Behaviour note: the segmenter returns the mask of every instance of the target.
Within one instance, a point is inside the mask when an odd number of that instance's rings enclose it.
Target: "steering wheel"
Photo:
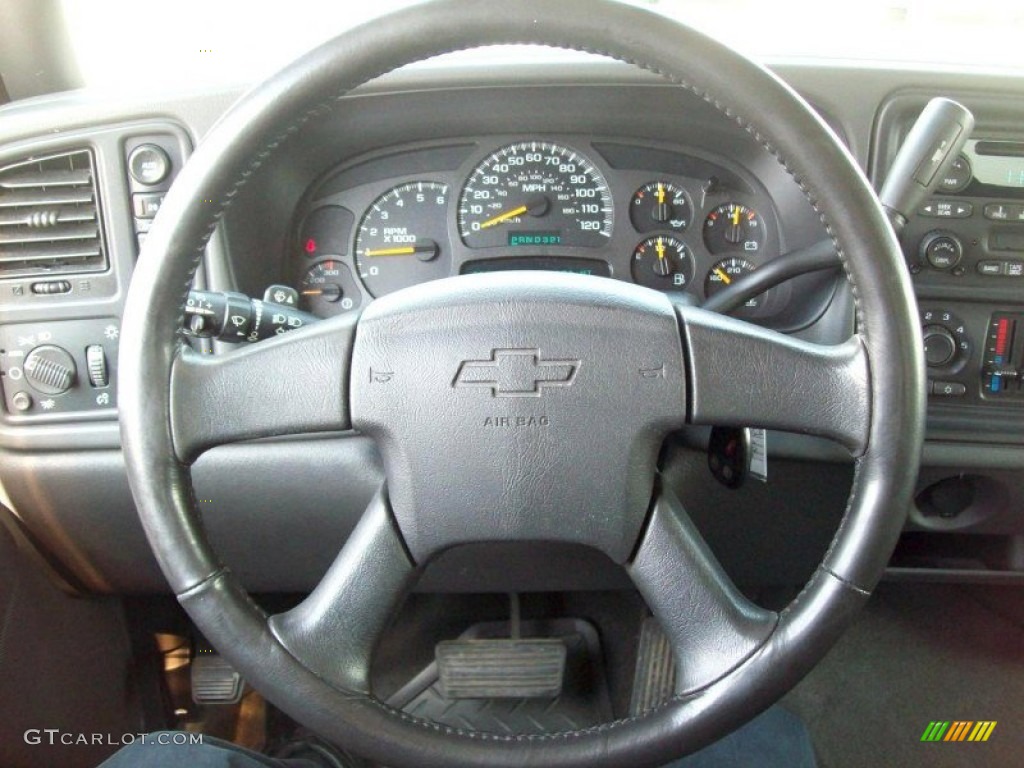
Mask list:
[[[892,553],[910,497],[923,434],[924,368],[913,298],[894,237],[869,185],[843,147],[797,95],[771,73],[691,30],[639,9],[595,0],[521,0],[511,6],[480,0],[444,0],[409,9],[345,34],[308,54],[243,97],[206,137],[170,191],[145,245],[127,298],[120,365],[122,439],[131,486],[149,541],[172,588],[201,631],[256,688],[292,717],[355,752],[393,766],[652,766],[710,743],[774,702],[818,661],[864,603]],[[206,242],[240,188],[268,156],[330,110],[359,108],[340,98],[352,88],[407,63],[476,45],[532,43],[599,53],[649,70],[709,102],[745,129],[787,169],[819,214],[843,261],[856,301],[857,333],[839,346],[818,346],[695,308],[675,305],[665,295],[606,278],[526,272],[452,277],[375,300],[359,317],[343,315],[221,357],[200,356],[186,347],[180,334],[184,300]],[[422,566],[451,546],[482,541],[561,541],[593,546],[624,567],[672,642],[678,663],[677,693],[654,711],[584,730],[540,736],[507,736],[455,730],[393,710],[371,694],[368,670],[374,642]],[[665,434],[688,424],[759,426],[829,437],[847,448],[857,463],[848,507],[825,558],[797,598],[779,613],[747,602],[722,571],[675,496],[656,481],[656,456]],[[298,607],[269,617],[249,597],[207,544],[191,487],[189,464],[208,447],[241,439],[351,428],[376,439],[387,480],[320,584]]]

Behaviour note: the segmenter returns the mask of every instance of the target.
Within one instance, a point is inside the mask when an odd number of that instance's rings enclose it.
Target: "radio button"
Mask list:
[[[974,209],[973,204],[964,201],[954,200],[932,200],[927,203],[918,210],[918,215],[931,218],[953,218],[958,219],[969,218],[973,215]]]
[[[984,206],[983,214],[986,219],[997,221],[1007,221],[1018,217],[1019,213],[1019,206],[1015,206],[1002,203],[989,203]]]
[[[952,232],[941,230],[933,230],[925,235],[920,243],[919,250],[920,257],[935,269],[942,270],[948,270],[958,266],[963,256],[963,245],[959,238]]]

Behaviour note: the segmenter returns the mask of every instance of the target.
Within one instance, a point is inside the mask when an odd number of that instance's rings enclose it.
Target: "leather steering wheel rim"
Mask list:
[[[351,31],[319,47],[244,96],[204,139],[169,193],[139,260],[126,305],[120,355],[120,419],[129,479],[149,541],[174,592],[201,630],[242,673],[292,717],[356,752],[393,766],[571,766],[656,765],[713,741],[775,701],[821,658],[853,617],[880,578],[901,529],[923,440],[924,368],[914,301],[897,243],[869,185],[846,150],[802,100],[774,75],[700,34],[648,12],[610,2],[525,0],[510,7],[485,0],[443,0],[406,10]],[[324,113],[347,106],[340,98],[359,85],[408,63],[473,46],[530,43],[598,53],[647,69],[706,100],[745,129],[786,168],[807,195],[836,245],[853,290],[868,393],[864,444],[855,447],[856,469],[847,511],[824,560],[799,596],[776,617],[768,640],[712,683],[678,696],[657,710],[590,729],[538,737],[510,737],[455,731],[392,710],[365,691],[340,689],[298,662],[263,614],[219,561],[206,540],[191,488],[187,457],[175,452],[174,369],[184,355],[180,331],[184,300],[209,238],[239,189],[271,153]],[[363,632],[357,615],[338,630]],[[376,552],[367,557],[403,557],[404,552]]]

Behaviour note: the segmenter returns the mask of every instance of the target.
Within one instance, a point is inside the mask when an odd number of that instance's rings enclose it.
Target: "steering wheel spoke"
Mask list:
[[[842,344],[831,346],[813,344],[742,321],[690,307],[677,307],[682,321],[687,361],[691,424],[764,427],[825,437],[840,443],[856,457],[867,450],[871,411],[868,358],[858,334]]]
[[[386,497],[382,489],[374,498],[340,553],[319,584],[302,603],[287,612],[269,618],[270,628],[281,644],[311,672],[334,688],[350,692],[369,694],[369,666],[374,646],[413,577],[414,569],[396,529]]]
[[[677,664],[676,694],[688,694],[707,687],[735,668],[767,642],[778,621],[777,614],[760,608],[745,598],[724,572],[677,498],[669,490],[661,490],[653,505],[650,520],[636,553],[627,570],[672,644]]]
[[[202,355],[185,346],[175,360],[171,372],[171,425],[176,454],[181,461],[190,462],[208,448],[227,443],[270,436],[348,429],[350,425],[348,402],[348,377],[356,320],[354,316],[344,315],[273,339],[239,349],[223,356]]]

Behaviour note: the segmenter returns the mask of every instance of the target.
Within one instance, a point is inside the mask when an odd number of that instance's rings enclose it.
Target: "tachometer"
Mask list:
[[[448,240],[446,219],[448,186],[440,183],[421,181],[403,184],[388,191],[374,201],[361,219],[356,240],[355,264],[367,291],[375,297],[423,282],[448,276],[450,272],[450,254],[445,246]]]
[[[467,246],[477,248],[501,246],[512,247],[543,248],[554,246],[594,247],[606,244],[612,233],[614,209],[607,182],[592,161],[582,154],[567,147],[548,142],[533,141],[514,144],[503,148],[484,159],[470,175],[459,200],[458,221],[461,237]]]

